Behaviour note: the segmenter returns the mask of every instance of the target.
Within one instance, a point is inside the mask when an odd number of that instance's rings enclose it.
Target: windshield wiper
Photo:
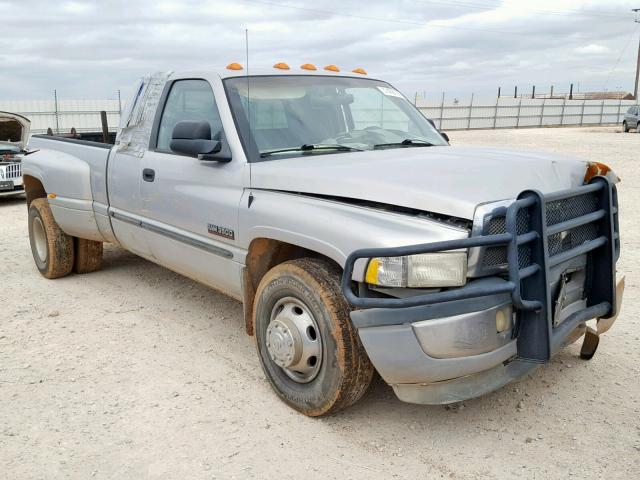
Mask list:
[[[425,147],[436,146],[432,143],[424,140],[418,139],[406,139],[400,142],[375,144],[373,148],[375,149],[379,148],[390,147]]]
[[[361,149],[350,147],[345,145],[335,144],[304,144],[299,147],[294,147],[283,149],[274,150],[261,153],[259,157],[263,158],[274,154],[291,152],[302,151],[327,150],[346,151],[364,151]]]

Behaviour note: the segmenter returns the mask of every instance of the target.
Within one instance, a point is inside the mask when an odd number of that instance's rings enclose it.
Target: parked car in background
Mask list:
[[[24,189],[22,175],[22,160],[28,140],[30,128],[30,122],[27,118],[17,114],[5,112],[0,112],[0,196],[9,196],[18,195],[24,193]]]
[[[35,135],[29,147],[41,149],[24,159],[31,250],[38,270],[50,279],[99,270],[104,242],[110,242],[243,301],[247,334],[255,335],[258,356],[268,380],[285,403],[310,416],[324,415],[351,405],[365,393],[375,368],[402,401],[426,404],[446,404],[485,394],[529,373],[571,343],[583,337],[582,358],[594,356],[599,336],[611,327],[619,311],[624,283],[616,278],[616,263],[620,252],[616,176],[606,165],[541,153],[450,146],[443,135],[395,88],[359,69],[343,73],[331,64],[321,71],[309,63],[294,71],[281,62],[273,69],[247,76],[239,64],[230,64],[226,71],[157,74],[143,79],[122,118],[116,145]],[[592,318],[597,329],[585,325]]]
[[[623,130],[626,134],[631,129],[636,129],[638,132],[638,124],[640,111],[638,106],[631,106],[627,111],[624,116],[623,125]]]

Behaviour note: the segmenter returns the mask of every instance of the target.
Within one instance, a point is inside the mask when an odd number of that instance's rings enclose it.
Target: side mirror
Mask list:
[[[174,152],[197,157],[200,160],[207,160],[227,162],[231,160],[230,155],[219,155],[222,149],[222,142],[219,140],[211,140],[211,128],[209,122],[205,121],[181,121],[176,124],[173,130],[170,145],[170,149]]]
[[[449,136],[444,132],[441,131],[439,132],[442,137],[449,143],[450,141]]]

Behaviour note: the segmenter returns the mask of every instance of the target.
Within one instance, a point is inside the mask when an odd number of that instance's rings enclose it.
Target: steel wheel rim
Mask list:
[[[293,297],[287,297],[277,301],[271,312],[269,324],[266,331],[265,341],[268,353],[272,361],[290,378],[298,383],[307,383],[312,381],[319,373],[322,363],[322,341],[318,325],[312,313],[304,303]]]
[[[44,226],[41,219],[38,217],[34,217],[32,227],[34,243],[36,254],[41,262],[44,263],[46,262],[48,257],[47,240]]]

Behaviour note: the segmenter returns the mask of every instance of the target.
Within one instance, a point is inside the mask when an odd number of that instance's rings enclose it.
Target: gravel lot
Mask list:
[[[261,478],[295,479],[446,478],[640,478],[640,386],[639,321],[635,314],[640,309],[640,215],[633,208],[640,203],[639,134],[622,134],[614,128],[450,132],[453,144],[479,144],[560,152],[608,162],[622,178],[620,193],[623,252],[619,268],[628,277],[623,311],[614,328],[602,338],[596,357],[588,362],[578,359],[579,346],[573,345],[529,377],[486,396],[453,407],[409,405],[399,402],[385,384],[378,380],[359,404],[331,418],[310,419],[296,413],[275,398],[260,368],[251,338],[244,334],[241,304],[113,246],[106,246],[103,271],[49,282],[37,273],[29,250],[24,201],[0,199],[0,273],[2,298],[0,328],[0,478],[196,479]]]

